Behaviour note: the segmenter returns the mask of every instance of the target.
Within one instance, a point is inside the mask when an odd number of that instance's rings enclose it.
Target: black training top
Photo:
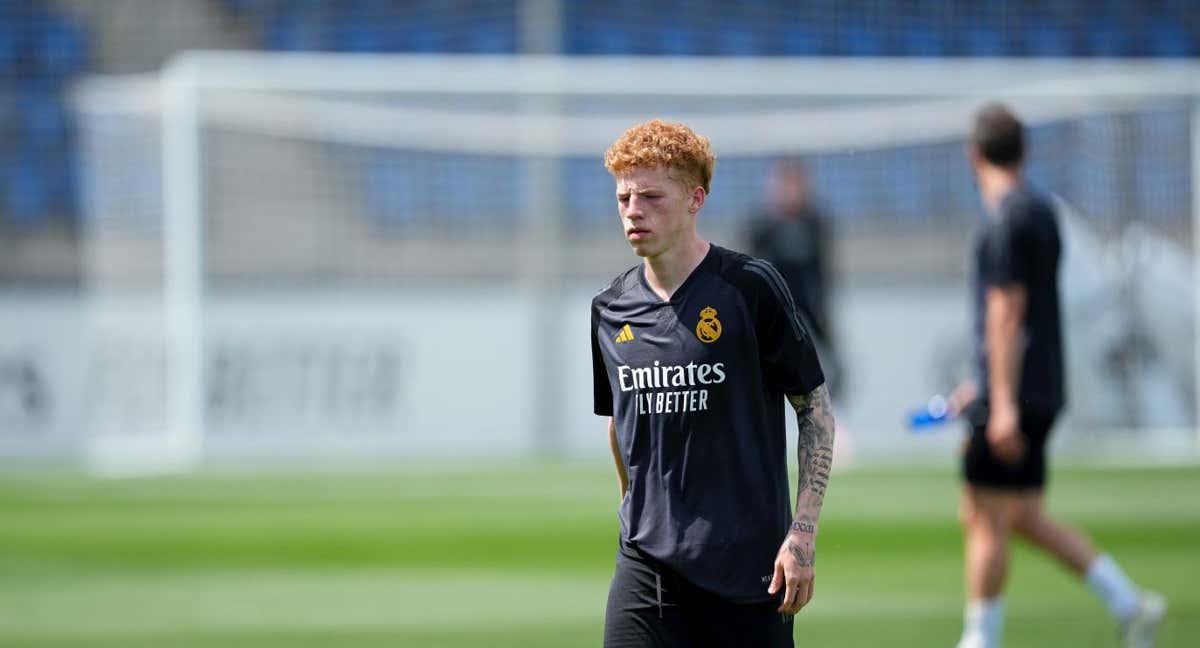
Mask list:
[[[989,287],[1019,284],[1026,288],[1027,302],[1022,339],[1017,342],[1023,349],[1018,397],[1019,407],[1054,414],[1065,404],[1065,391],[1058,283],[1061,243],[1054,211],[1046,199],[1022,185],[1009,193],[1001,202],[994,218],[989,218],[978,231],[975,243],[974,296],[976,367],[981,399],[985,404],[988,394],[987,350],[985,340],[986,292]]]
[[[703,260],[666,303],[648,287],[641,264],[620,275],[591,302],[591,331],[596,415],[614,416],[620,453],[629,477],[629,489],[619,511],[622,539],[667,564],[694,584],[738,603],[767,601],[774,560],[792,516],[788,486],[783,394],[808,394],[825,380],[813,347],[784,281],[769,263],[713,245]]]

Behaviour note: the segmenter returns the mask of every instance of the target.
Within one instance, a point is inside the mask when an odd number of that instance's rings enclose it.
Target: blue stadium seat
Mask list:
[[[1072,33],[1055,22],[1048,20],[1041,20],[1025,28],[1025,54],[1034,57],[1065,57],[1079,53],[1073,45]]]
[[[884,184],[890,191],[888,203],[893,206],[893,217],[900,220],[913,221],[928,220],[933,217],[925,190],[930,179],[922,170],[923,166],[913,163],[912,156],[917,152],[912,149],[898,148],[882,153],[883,167],[889,176]]]
[[[999,26],[992,24],[978,24],[968,25],[964,30],[964,43],[966,53],[971,56],[984,57],[999,57],[1009,55],[1011,50]]]
[[[48,14],[45,21],[39,23],[39,28],[36,33],[38,62],[41,70],[48,75],[59,77],[81,72],[86,64],[87,52],[87,40],[83,29],[68,18],[63,16]]]
[[[875,56],[883,56],[889,53],[886,38],[878,27],[864,22],[854,21],[841,26],[839,52],[846,55],[868,57]]]
[[[1147,46],[1147,54],[1158,57],[1186,57],[1193,56],[1199,53],[1183,25],[1179,22],[1162,15],[1149,24],[1145,39]]]
[[[17,91],[5,75],[0,75],[0,154],[2,154],[6,143],[14,141],[20,133],[21,117]]]
[[[822,31],[819,26],[810,26],[801,21],[797,21],[782,27],[780,34],[780,53],[789,56],[814,56],[822,53],[823,49]]]
[[[19,225],[32,225],[48,219],[52,202],[51,197],[51,188],[39,159],[33,155],[27,154],[13,157],[6,166],[3,180],[4,186],[4,206],[11,223]]]
[[[469,27],[466,49],[471,52],[489,54],[509,54],[517,51],[515,30],[510,25],[497,25],[487,21],[480,21],[473,24]]]
[[[948,55],[951,51],[945,32],[942,27],[931,20],[914,20],[900,27],[900,33],[898,49],[900,54],[916,57],[939,57]]]
[[[266,45],[268,49],[280,51],[311,51],[324,49],[324,37],[321,20],[300,11],[288,10],[280,13],[272,18],[266,32]]]
[[[39,83],[27,84],[18,89],[17,106],[20,114],[22,139],[29,145],[43,150],[60,148],[65,140],[68,127],[68,121],[64,105],[57,93],[55,85],[43,81]]]
[[[692,56],[702,54],[702,44],[695,31],[690,25],[686,25],[679,22],[671,22],[662,25],[659,38],[662,54],[674,56]]]
[[[864,194],[861,187],[862,182],[862,166],[841,153],[811,157],[808,162],[813,185],[819,198],[827,204],[833,218],[843,222],[853,221],[864,217]]]
[[[339,17],[332,29],[333,39],[333,48],[338,51],[347,52],[361,52],[365,53],[390,51],[390,34],[394,33],[390,25],[380,21],[373,21],[365,17],[353,15]]]
[[[565,2],[563,6],[563,44],[564,52],[570,54],[590,54],[595,52],[595,15],[587,10],[582,2]]]
[[[405,21],[401,33],[401,37],[397,48],[403,51],[423,53],[435,53],[445,51],[447,44],[444,32],[424,18],[418,17]]]
[[[1088,26],[1086,36],[1087,54],[1091,56],[1112,57],[1131,56],[1135,54],[1135,35],[1130,25],[1117,20],[1111,16],[1101,15],[1093,20]]]
[[[629,29],[619,23],[603,23],[597,26],[598,36],[597,34],[595,53],[606,54],[618,54],[649,53],[634,45],[637,41]],[[643,45],[646,39],[642,38]]]
[[[602,165],[595,158],[571,158],[565,162],[565,199],[568,205],[567,214],[573,225],[587,228],[594,227],[601,227],[608,223],[615,231],[618,226],[616,220],[616,207],[614,198],[612,180]]]
[[[717,31],[717,54],[728,56],[754,56],[766,54],[767,50],[765,33],[758,31],[747,25],[736,22],[727,22]]]
[[[65,216],[75,219],[78,215],[78,201],[80,189],[80,173],[77,159],[70,148],[65,148],[57,154],[49,156],[43,166],[47,181],[51,213]]]
[[[0,13],[0,77],[8,76],[17,64],[20,50],[20,36],[15,22],[6,19]]]
[[[598,50],[598,45],[593,31],[577,24],[569,24],[565,30],[563,47],[566,54],[595,54]]]

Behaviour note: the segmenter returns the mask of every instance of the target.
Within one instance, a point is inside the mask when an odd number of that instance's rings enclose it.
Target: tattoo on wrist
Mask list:
[[[806,517],[796,520],[791,523],[791,531],[809,534],[815,533],[815,525],[811,520]]]

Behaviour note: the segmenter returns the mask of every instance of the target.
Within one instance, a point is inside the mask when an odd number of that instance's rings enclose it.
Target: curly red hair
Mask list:
[[[654,119],[634,126],[625,131],[605,152],[604,165],[614,177],[633,168],[665,167],[673,179],[686,185],[688,189],[701,185],[708,194],[716,160],[708,139],[697,134],[687,125]]]

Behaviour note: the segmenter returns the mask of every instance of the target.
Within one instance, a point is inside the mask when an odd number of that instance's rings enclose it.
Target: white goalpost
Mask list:
[[[371,55],[192,52],[150,77],[89,79],[77,91],[83,135],[94,313],[122,312],[133,294],[152,295],[145,318],[162,348],[163,409],[157,426],[135,416],[87,439],[89,461],[101,472],[187,469],[207,457],[368,456],[587,454],[592,448],[584,315],[587,296],[631,261],[612,231],[601,153],[623,129],[653,116],[681,120],[712,139],[719,163],[707,231],[715,241],[736,241],[771,159],[803,155],[833,197],[850,285],[839,310],[858,375],[846,417],[858,435],[858,455],[881,460],[944,451],[955,440],[899,441],[899,413],[907,402],[945,388],[939,337],[963,325],[962,248],[972,218],[969,179],[953,176],[971,113],[986,99],[1009,101],[1032,129],[1039,174],[1079,212],[1079,222],[1115,242],[1135,223],[1146,223],[1144,243],[1192,272],[1162,289],[1138,284],[1130,265],[1119,280],[1162,320],[1182,324],[1158,327],[1120,319],[1129,304],[1099,303],[1101,291],[1076,309],[1083,329],[1096,311],[1133,335],[1132,349],[1155,348],[1122,381],[1153,374],[1172,396],[1111,405],[1124,384],[1071,356],[1075,426],[1088,432],[1068,452],[1097,458],[1127,443],[1132,426],[1149,461],[1196,456],[1200,289],[1200,64],[1185,61],[1055,60],[776,59]],[[122,224],[132,209],[111,172],[126,164],[134,177],[160,179],[159,223]],[[1073,353],[1090,356],[1125,346],[1107,333],[1080,332]],[[1158,182],[1138,165],[1173,166],[1181,160],[1189,172]],[[124,325],[96,314],[99,338]],[[871,318],[896,318],[895,331],[879,334]],[[135,128],[159,138],[117,144]],[[1165,298],[1184,290],[1191,304]],[[1071,270],[1095,278],[1095,265]],[[1080,165],[1103,167],[1091,176]]]

